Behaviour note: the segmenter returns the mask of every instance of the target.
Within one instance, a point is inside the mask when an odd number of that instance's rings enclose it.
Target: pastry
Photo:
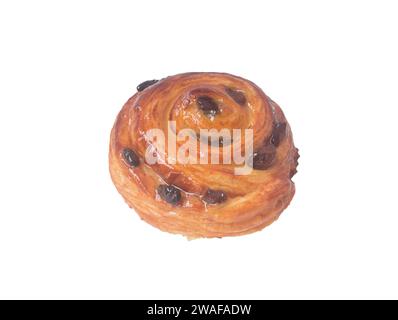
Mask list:
[[[137,92],[127,101],[118,115],[111,133],[109,159],[111,177],[117,189],[129,206],[135,210],[143,220],[164,231],[184,235],[189,238],[234,236],[248,234],[262,229],[273,222],[289,204],[295,192],[295,186],[291,179],[296,172],[298,152],[294,145],[290,127],[280,107],[273,101],[255,84],[245,79],[225,73],[184,73],[157,80],[145,81],[137,87]]]

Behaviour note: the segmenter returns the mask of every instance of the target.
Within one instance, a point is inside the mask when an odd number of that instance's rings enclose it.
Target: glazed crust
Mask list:
[[[143,220],[164,231],[185,235],[190,238],[235,236],[251,233],[262,229],[276,220],[290,202],[295,192],[295,187],[291,179],[297,167],[298,152],[293,143],[291,130],[280,107],[265,95],[262,90],[250,81],[229,74],[217,73],[187,73],[168,77],[152,84],[129,99],[120,111],[111,133],[109,159],[111,177],[117,189],[129,206],[135,210]],[[150,165],[145,161],[145,152],[151,143],[144,134],[150,129],[157,128],[168,132],[168,120],[175,121],[178,130],[185,128],[193,129],[197,134],[202,129],[241,129],[252,128],[254,133],[253,146],[254,150],[260,150],[270,143],[275,150],[274,159],[262,170],[253,169],[249,175],[236,175],[234,170],[237,164],[182,164],[158,163]],[[174,186],[180,190],[181,198],[177,203],[168,203],[159,195],[158,187],[165,184]],[[219,109],[216,114],[209,117],[200,108],[198,98],[205,95],[217,102]],[[225,201],[213,205],[203,200],[208,189],[221,190],[226,197]],[[139,158],[139,166],[128,165],[122,151],[127,148],[132,149]],[[284,134],[278,134],[275,141],[275,127],[282,125]],[[208,158],[212,147],[224,148],[208,145]],[[168,150],[166,145],[164,152],[167,159]],[[198,147],[204,142],[198,139]],[[176,142],[178,147],[184,142]]]

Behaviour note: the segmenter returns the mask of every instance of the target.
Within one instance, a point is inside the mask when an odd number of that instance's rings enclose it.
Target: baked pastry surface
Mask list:
[[[127,101],[118,115],[111,133],[109,159],[111,177],[117,189],[130,207],[134,208],[143,220],[164,231],[185,235],[190,238],[236,236],[260,230],[274,221],[289,204],[295,192],[295,186],[291,179],[296,171],[299,150],[294,146],[290,127],[280,107],[273,101],[255,84],[243,78],[223,73],[186,73],[168,77],[159,81],[155,80],[146,81],[137,87],[138,92]],[[147,132],[155,128],[170,133],[170,120],[176,124],[175,131],[188,128],[196,134],[196,148],[199,158],[211,158],[211,151],[217,148],[223,156],[223,149],[240,144],[243,155],[246,147],[242,141],[219,139],[218,144],[199,136],[200,129],[253,129],[253,151],[249,163],[249,174],[237,175],[235,169],[242,165],[234,163],[204,164],[167,161],[170,155],[167,142],[163,150],[155,150]],[[164,159],[150,165],[144,156],[152,149],[152,156]],[[176,141],[177,150],[187,141]]]

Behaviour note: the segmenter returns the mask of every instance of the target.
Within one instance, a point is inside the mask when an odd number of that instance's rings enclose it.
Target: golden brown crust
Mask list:
[[[111,133],[109,160],[111,177],[116,187],[130,207],[134,208],[141,218],[159,229],[173,233],[182,234],[190,238],[205,237],[217,237],[241,235],[260,230],[274,221],[289,204],[295,192],[294,184],[291,180],[297,165],[298,152],[294,145],[290,128],[279,106],[265,95],[260,88],[248,80],[227,74],[217,73],[187,73],[169,77],[153,84],[129,99],[120,112]],[[248,175],[234,175],[235,164],[156,164],[150,165],[145,162],[144,158],[149,142],[144,133],[156,127],[167,133],[168,127],[167,120],[176,121],[177,129],[189,128],[198,133],[200,129],[241,129],[252,128],[254,133],[254,150],[261,150],[277,132],[276,126],[282,124],[283,134],[273,138],[271,145],[275,150],[275,158],[266,169],[254,170]],[[159,195],[158,188],[160,184],[175,185],[181,192],[181,199],[177,205],[166,202]],[[205,115],[198,106],[198,98],[203,95],[213,98],[218,102],[219,109],[213,118]],[[206,203],[203,199],[208,189],[222,191],[227,200],[214,204]],[[140,159],[140,164],[136,167],[127,164],[122,153],[125,148],[133,149]],[[165,152],[167,158],[168,151],[166,147]],[[177,142],[177,147],[183,142]]]

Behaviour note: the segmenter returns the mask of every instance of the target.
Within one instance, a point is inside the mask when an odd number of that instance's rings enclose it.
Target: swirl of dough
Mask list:
[[[155,80],[146,81],[137,87],[138,92],[125,103],[116,120],[111,135],[109,158],[111,177],[116,187],[130,207],[134,208],[141,218],[161,230],[185,235],[190,238],[232,236],[245,234],[260,230],[274,221],[289,204],[295,192],[295,187],[291,179],[296,172],[298,151],[294,146],[291,130],[280,107],[265,95],[259,87],[245,79],[225,73],[186,73],[168,77],[159,81]],[[245,153],[244,139],[235,139],[231,132],[236,129],[253,129],[252,147],[254,152],[250,157],[250,174],[236,175],[237,163],[224,161],[224,149],[238,147]],[[167,143],[160,149],[147,134],[154,129],[159,129],[163,132],[177,134],[183,129],[188,129],[192,139],[176,139],[175,143],[177,151],[185,145],[196,151],[194,159],[190,153],[189,163],[181,163]],[[226,130],[232,134],[227,139],[212,140],[212,130]],[[219,150],[220,163],[201,163],[201,159],[210,159],[215,148]],[[160,161],[151,164],[146,161],[148,150]],[[201,134],[206,128],[209,136]]]

